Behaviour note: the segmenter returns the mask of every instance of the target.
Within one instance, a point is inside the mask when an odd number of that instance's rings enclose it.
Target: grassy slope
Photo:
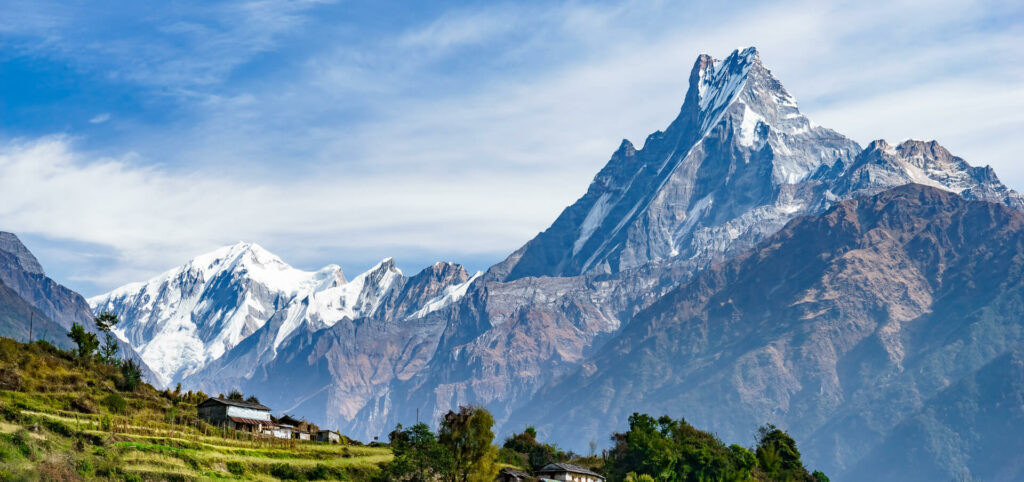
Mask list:
[[[0,480],[70,480],[99,478],[113,480],[203,480],[218,479],[275,480],[283,478],[349,480],[366,480],[393,456],[387,448],[248,438],[245,434],[221,431],[196,419],[195,405],[201,397],[160,392],[145,383],[130,394],[116,390],[121,377],[117,368],[93,362],[81,367],[70,355],[43,344],[27,345],[0,337]],[[119,412],[115,404],[103,400],[114,393],[128,402],[125,411]]]

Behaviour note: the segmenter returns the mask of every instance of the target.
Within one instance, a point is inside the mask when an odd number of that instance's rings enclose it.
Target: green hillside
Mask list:
[[[246,433],[218,429],[197,419],[195,407],[206,395],[158,390],[143,382],[132,389],[121,368],[92,359],[81,360],[46,343],[23,344],[7,338],[0,338],[0,480],[213,480],[368,480],[393,458],[389,448],[249,437]]]

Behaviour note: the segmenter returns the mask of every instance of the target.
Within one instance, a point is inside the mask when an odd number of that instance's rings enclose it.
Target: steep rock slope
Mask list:
[[[856,143],[831,130],[816,125],[800,113],[795,100],[762,64],[755,48],[747,48],[719,61],[701,54],[691,71],[688,90],[679,115],[664,132],[651,133],[640,150],[625,140],[604,169],[598,174],[585,195],[561,214],[552,226],[488,272],[491,279],[512,280],[529,276],[570,276],[588,273],[614,273],[650,262],[673,258],[711,257],[778,229],[793,213],[809,208],[806,201],[815,183],[804,182],[821,167],[830,167],[837,162],[848,164],[861,149]]]
[[[845,471],[880,446],[896,425],[910,422],[934,397],[967,397],[973,403],[986,403],[986,396],[959,392],[939,394],[953,383],[971,377],[997,358],[1021,347],[1024,337],[1018,314],[1024,306],[1024,216],[1004,205],[968,200],[942,190],[909,184],[874,196],[840,202],[821,216],[798,218],[750,252],[702,273],[653,304],[573,375],[547,385],[510,422],[532,421],[548,432],[572,425],[591,438],[610,431],[633,410],[674,414],[713,428],[725,440],[746,441],[761,422],[780,424],[807,442],[803,449],[809,460],[840,480],[856,480]],[[903,460],[905,467],[921,465],[949,477],[956,475],[938,457]],[[942,437],[934,423],[924,428],[930,437]],[[956,425],[950,431],[973,433],[969,425]],[[984,470],[966,463],[966,470]],[[869,475],[882,476],[867,466]]]

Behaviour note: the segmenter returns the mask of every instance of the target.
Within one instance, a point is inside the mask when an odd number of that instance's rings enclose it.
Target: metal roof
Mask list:
[[[562,473],[566,472],[578,474],[595,476],[603,480],[606,478],[584,467],[568,463],[550,463],[536,472],[538,474]]]
[[[268,421],[262,420],[239,417],[228,417],[234,422],[240,424],[251,425],[270,426],[274,426],[274,424]]]
[[[217,397],[219,398],[209,398],[197,406],[204,406],[213,403],[224,405],[234,406],[242,408],[246,408],[266,411],[270,411],[270,408],[258,403],[254,403],[242,401],[231,400]]]

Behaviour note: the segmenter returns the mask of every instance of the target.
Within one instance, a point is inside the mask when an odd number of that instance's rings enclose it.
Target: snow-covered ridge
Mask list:
[[[256,244],[239,242],[196,257],[184,265],[167,271],[145,282],[129,284],[88,300],[95,312],[112,311],[123,320],[115,333],[138,350],[144,361],[168,384],[185,378],[222,356],[265,325],[276,313],[283,313],[283,319],[273,335],[273,351],[301,326],[314,331],[330,327],[344,319],[355,319],[373,315],[386,296],[403,285],[406,279],[391,258],[386,258],[369,270],[347,281],[338,265],[329,265],[317,271],[305,271],[294,268]],[[454,294],[442,302],[449,303],[458,298]]]

